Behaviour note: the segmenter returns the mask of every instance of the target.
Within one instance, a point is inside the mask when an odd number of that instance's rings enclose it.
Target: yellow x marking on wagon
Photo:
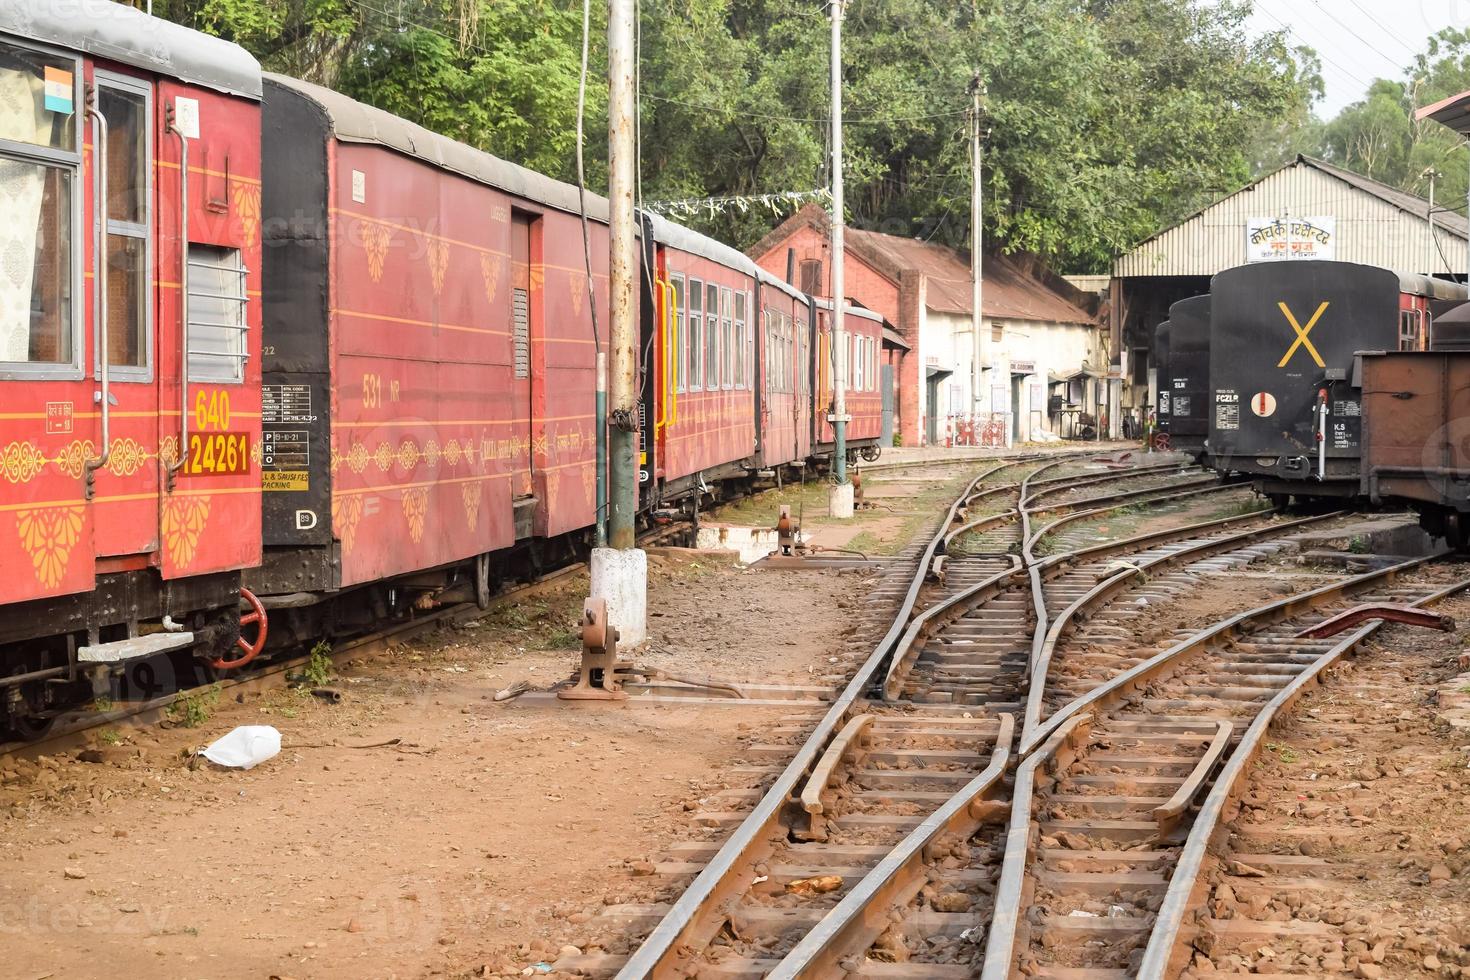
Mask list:
[[[1299,347],[1304,346],[1318,367],[1325,368],[1325,363],[1308,336],[1330,304],[1330,301],[1323,301],[1305,327],[1301,326],[1285,302],[1279,302],[1278,305],[1296,334],[1296,339],[1278,364],[1278,368],[1285,367]]]

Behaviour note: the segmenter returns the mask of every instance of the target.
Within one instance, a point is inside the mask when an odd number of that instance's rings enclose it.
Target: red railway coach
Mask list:
[[[366,615],[390,615],[449,587],[473,585],[483,600],[500,563],[523,547],[536,565],[555,541],[572,548],[571,536],[596,522],[595,351],[577,190],[434,133],[327,89],[284,77],[266,76],[264,118],[267,139],[266,262],[271,286],[265,310],[265,566],[256,577],[275,608],[314,607],[316,597],[368,584],[379,587],[373,604],[358,604]],[[606,341],[606,201],[591,197],[595,296]]]
[[[644,349],[656,351],[643,398],[643,447],[654,447],[654,453],[642,452],[640,482],[653,491],[644,495],[646,502],[675,499],[720,480],[748,477],[757,467],[756,363],[755,356],[757,266],[738,250],[650,214],[644,219],[645,263],[652,267],[651,297],[645,293]]]
[[[835,447],[835,435],[829,416],[832,410],[837,353],[845,353],[848,384],[845,396],[847,413],[850,417],[846,433],[849,461],[855,460],[859,454],[870,460],[877,459],[882,428],[882,400],[879,376],[882,350],[882,316],[865,309],[849,306],[845,310],[846,352],[833,352],[832,302],[823,300],[813,300],[817,315],[817,347],[814,354],[813,374],[815,378],[814,452],[831,456]]]
[[[0,9],[0,290],[0,676],[4,724],[19,735],[38,735],[68,705],[109,689],[110,677],[145,661],[154,669],[191,668],[197,655],[225,666],[238,659],[240,570],[259,558],[260,170],[260,66],[235,45],[114,5],[93,5],[88,14],[45,0],[8,0]]]
[[[812,345],[812,305],[809,297],[757,267],[759,282],[761,323],[758,358],[761,373],[758,390],[760,427],[759,465],[764,471],[803,462],[812,454],[812,380],[809,368]]]

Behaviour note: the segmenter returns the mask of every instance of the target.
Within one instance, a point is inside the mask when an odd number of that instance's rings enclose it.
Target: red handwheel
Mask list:
[[[235,644],[241,655],[233,659],[220,658],[211,661],[211,666],[222,671],[240,668],[252,662],[264,648],[268,633],[268,617],[265,608],[256,596],[247,589],[241,588],[241,599],[250,606],[250,610],[240,616],[241,635],[237,637]],[[243,633],[244,627],[253,624],[257,625],[257,634],[253,642],[246,639]]]

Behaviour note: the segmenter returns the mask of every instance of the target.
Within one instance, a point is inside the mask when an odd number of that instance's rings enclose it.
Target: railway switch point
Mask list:
[[[831,485],[829,496],[829,514],[832,518],[842,520],[851,519],[854,515],[854,488],[851,482]]]
[[[620,642],[628,649],[637,649],[647,640],[647,554],[641,549],[593,548],[590,561],[590,596],[605,601],[609,620],[618,624]]]
[[[588,700],[619,701],[626,700],[628,696],[622,689],[617,670],[632,667],[627,663],[619,663],[617,648],[621,632],[609,622],[607,602],[596,597],[585,600],[582,621],[582,653],[578,679],[576,685],[557,691],[557,697],[563,700]]]

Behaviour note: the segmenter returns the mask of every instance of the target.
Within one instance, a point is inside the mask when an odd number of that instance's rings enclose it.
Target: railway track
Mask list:
[[[945,526],[927,543],[924,566],[941,570],[943,586],[926,588],[916,573],[910,602],[807,740],[784,748],[795,756],[720,847],[707,840],[655,869],[690,885],[671,906],[624,907],[613,911],[635,933],[652,926],[648,940],[630,957],[596,956],[558,966],[600,975],[639,976],[816,976],[870,949],[908,966],[888,966],[883,975],[965,975],[976,948],[976,892],[984,893],[986,843],[973,835],[1005,813],[1005,770],[1011,744],[1021,736],[1033,626],[1046,615],[1029,592],[1032,572],[1049,580],[1079,573],[1121,554],[1154,545],[1160,563],[1186,553],[1207,556],[1264,535],[1268,513],[1245,511],[1049,556],[1026,568],[1025,545],[1042,540],[1067,512],[1093,517],[1123,508],[1178,506],[1182,496],[1206,490],[1177,467],[1110,475],[1125,488],[1085,497],[1079,474],[1054,461],[1016,474],[1019,463],[987,471],[952,505]],[[925,858],[957,873],[942,891],[926,885]],[[810,719],[794,715],[774,735],[799,738]],[[737,823],[738,812],[720,812],[723,830]],[[748,801],[757,795],[751,788],[733,791]],[[761,754],[777,756],[782,746],[766,745]],[[933,561],[947,545],[952,557]],[[881,687],[883,700],[865,696]]]
[[[981,977],[992,980],[1022,975],[1087,980],[1174,975],[1187,949],[1199,870],[1232,787],[1260,749],[1265,731],[1321,673],[1373,632],[1372,623],[1328,639],[1301,639],[1300,632],[1361,602],[1431,604],[1470,585],[1450,582],[1427,558],[1346,579],[1239,614],[1196,633],[1065,703],[1022,738],[1003,859]]]

